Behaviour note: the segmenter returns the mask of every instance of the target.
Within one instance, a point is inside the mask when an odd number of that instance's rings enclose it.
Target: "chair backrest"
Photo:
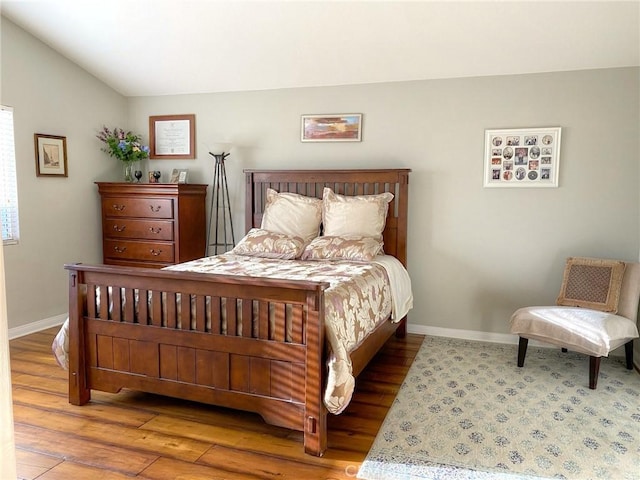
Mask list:
[[[638,306],[640,298],[640,263],[626,262],[626,266],[621,288],[618,306],[618,315],[628,318],[635,322],[637,321],[638,310]]]

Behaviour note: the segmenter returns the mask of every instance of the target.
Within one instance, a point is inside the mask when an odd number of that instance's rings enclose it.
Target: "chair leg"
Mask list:
[[[523,367],[527,349],[528,343],[528,339],[520,336],[519,341],[518,358],[517,363],[518,367]]]
[[[633,340],[631,340],[625,344],[625,348],[626,366],[627,369],[632,370],[633,368]]]
[[[589,377],[589,389],[596,389],[599,372],[600,367],[601,357],[590,356]]]

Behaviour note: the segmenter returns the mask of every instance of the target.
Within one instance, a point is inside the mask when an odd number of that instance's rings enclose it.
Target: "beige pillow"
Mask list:
[[[382,252],[382,244],[379,240],[370,237],[352,236],[340,237],[322,236],[316,238],[309,244],[305,247],[301,257],[302,260],[343,260],[370,261]]]
[[[281,259],[294,259],[300,256],[304,249],[306,242],[300,237],[293,237],[260,229],[252,228],[234,248],[230,253],[234,254],[259,257]]]
[[[325,187],[323,192],[322,211],[323,235],[330,236],[353,236],[370,237],[381,240],[387,217],[388,205],[393,198],[393,194],[389,192],[373,195],[345,196],[334,193],[332,189]]]
[[[266,192],[266,203],[261,224],[262,229],[291,236],[301,237],[307,242],[318,236],[322,219],[322,200],[293,193],[279,193],[269,187]]]
[[[579,257],[569,257],[566,261],[562,285],[557,301],[557,305],[581,307],[613,313],[617,313],[619,297],[626,264],[622,261],[598,259]]]

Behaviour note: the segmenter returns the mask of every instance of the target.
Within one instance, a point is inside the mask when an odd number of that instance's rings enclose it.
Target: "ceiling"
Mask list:
[[[116,0],[1,0],[2,14],[125,96],[144,96],[340,85],[635,66],[640,65],[640,1],[619,2],[607,1],[568,2],[454,1],[310,1]]]

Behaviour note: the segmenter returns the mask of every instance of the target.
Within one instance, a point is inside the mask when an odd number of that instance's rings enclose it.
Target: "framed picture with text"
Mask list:
[[[484,179],[484,187],[558,187],[558,179],[560,155],[561,127],[549,127],[547,128],[534,128],[485,130]]]
[[[150,159],[195,159],[195,114],[179,115],[149,116]]]

